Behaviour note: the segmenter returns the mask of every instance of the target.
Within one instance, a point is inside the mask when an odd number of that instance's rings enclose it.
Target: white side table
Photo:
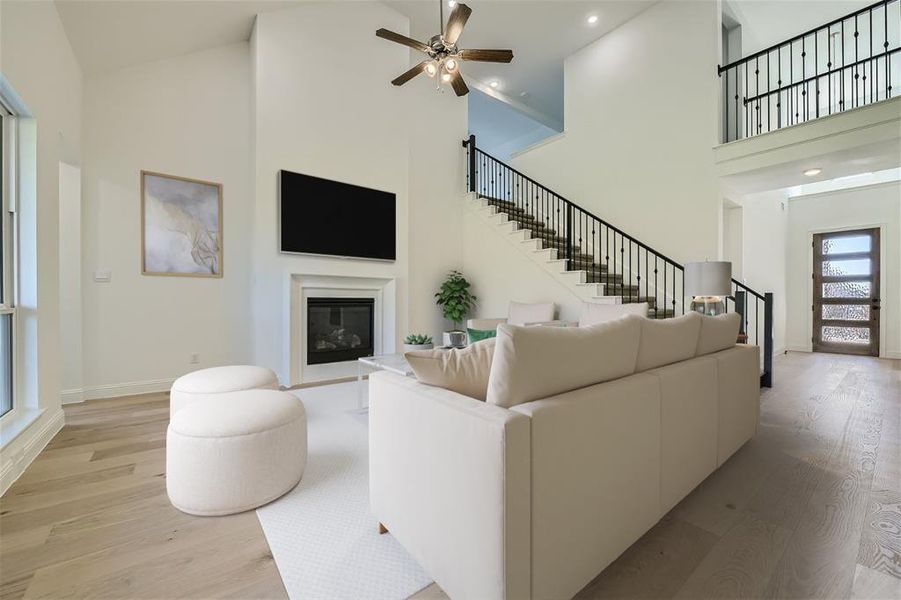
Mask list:
[[[404,376],[410,376],[414,373],[405,359],[403,354],[388,354],[375,356],[358,358],[358,408],[362,408],[367,404],[364,402],[365,390],[363,379],[364,375],[368,372],[372,372],[380,370],[386,370]]]

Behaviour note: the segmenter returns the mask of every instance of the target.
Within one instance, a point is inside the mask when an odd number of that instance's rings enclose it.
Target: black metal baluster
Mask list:
[[[883,46],[885,55],[885,66],[886,72],[885,76],[886,84],[886,88],[885,99],[889,99],[891,96],[892,85],[891,87],[891,73],[890,56],[888,50],[889,46],[888,37],[888,8],[889,2],[884,3],[884,31],[885,37]],[[899,3],[899,9],[901,9],[901,3]]]
[[[770,84],[770,73],[771,75],[770,66],[770,54],[771,53],[767,52],[766,68],[767,92],[767,131],[771,131],[770,117],[771,107]]]
[[[801,93],[803,104],[802,113],[805,121],[809,119],[809,102],[807,96],[808,89],[806,79],[806,37],[801,38],[802,43],[801,64],[801,86],[802,88]]]
[[[854,42],[855,63],[854,70],[854,88],[853,99],[854,107],[859,106],[859,51],[858,42],[859,36],[858,17],[856,14],[853,21],[855,21]]]
[[[839,112],[845,110],[845,21],[842,19],[842,65],[839,71],[839,93],[838,108]]]
[[[814,32],[814,37],[815,50],[814,67],[815,89],[815,100],[816,104],[815,117],[819,119],[820,99],[819,79],[818,72],[818,63],[819,59],[818,50],[818,32]]]
[[[782,127],[782,116],[781,110],[782,98],[781,94],[782,88],[781,63],[781,46],[778,47],[777,54],[778,63],[777,70],[778,74],[777,85],[777,129]]]

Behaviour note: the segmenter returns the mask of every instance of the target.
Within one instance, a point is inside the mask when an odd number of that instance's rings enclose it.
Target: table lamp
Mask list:
[[[686,295],[692,296],[691,310],[707,315],[714,316],[725,312],[725,297],[731,295],[732,291],[731,274],[731,262],[725,261],[707,261],[687,263],[684,268],[684,291]]]

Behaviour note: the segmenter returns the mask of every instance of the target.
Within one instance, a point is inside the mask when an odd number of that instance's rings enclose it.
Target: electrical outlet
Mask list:
[[[190,361],[189,359],[190,364],[198,364],[200,361],[199,354],[197,353],[192,353],[190,356]]]

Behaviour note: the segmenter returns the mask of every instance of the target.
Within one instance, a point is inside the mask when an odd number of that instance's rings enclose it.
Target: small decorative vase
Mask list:
[[[429,343],[427,344],[403,344],[405,354],[407,352],[426,350],[430,350],[433,349],[433,343]]]
[[[465,331],[457,330],[452,331],[447,331],[443,332],[443,342],[445,347],[462,348],[466,346],[466,341],[467,335]]]

